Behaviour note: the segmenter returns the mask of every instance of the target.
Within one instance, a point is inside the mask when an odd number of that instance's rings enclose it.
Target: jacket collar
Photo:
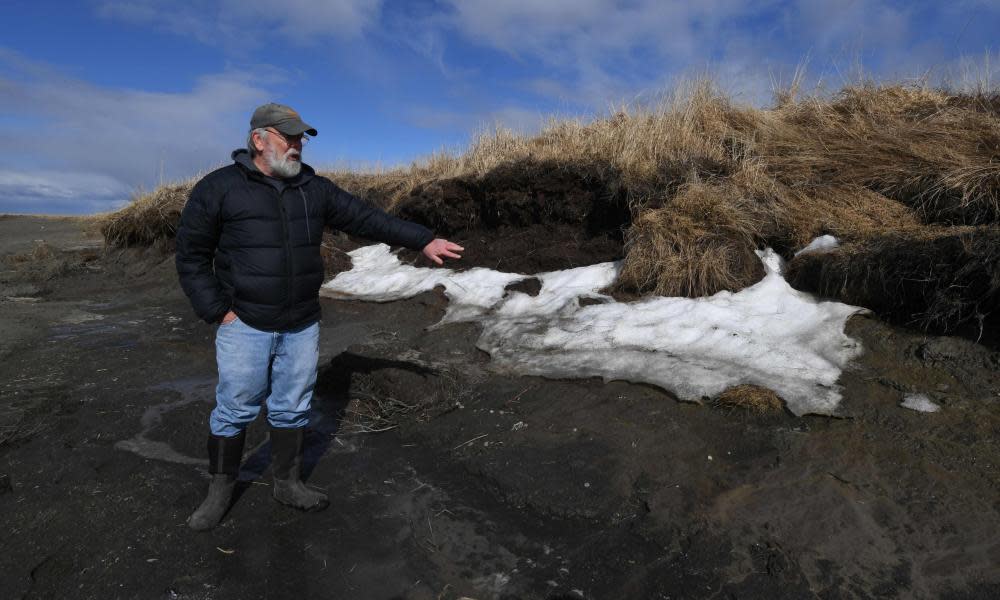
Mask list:
[[[313,168],[305,163],[301,163],[301,169],[298,175],[294,177],[286,179],[281,179],[270,177],[262,173],[253,162],[247,149],[242,148],[233,151],[231,156],[235,163],[241,167],[241,171],[246,178],[270,183],[268,180],[279,182],[285,186],[292,187],[298,187],[303,185],[316,175]]]

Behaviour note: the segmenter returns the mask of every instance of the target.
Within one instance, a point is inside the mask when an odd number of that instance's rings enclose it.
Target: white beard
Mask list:
[[[293,148],[289,148],[282,156],[278,156],[274,150],[269,150],[265,152],[265,159],[273,175],[277,177],[285,179],[294,177],[300,173],[302,163],[298,160],[291,160],[290,156],[296,156],[300,159],[301,155]]]

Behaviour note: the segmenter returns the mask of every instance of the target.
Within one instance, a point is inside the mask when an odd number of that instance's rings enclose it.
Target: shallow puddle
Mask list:
[[[181,394],[181,399],[156,404],[146,409],[140,420],[141,430],[133,437],[115,443],[116,448],[134,453],[145,458],[181,464],[207,466],[208,462],[205,458],[196,458],[180,453],[164,441],[152,440],[147,437],[150,432],[161,424],[163,415],[197,401],[203,401],[206,395],[214,394],[214,379],[200,378],[190,378],[171,381],[147,388],[151,396],[161,395],[165,392],[175,392]]]

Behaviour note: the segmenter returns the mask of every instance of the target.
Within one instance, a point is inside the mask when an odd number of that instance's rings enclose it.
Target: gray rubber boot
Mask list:
[[[301,510],[316,511],[325,509],[329,503],[327,495],[306,486],[300,479],[303,448],[304,428],[287,429],[271,427],[270,434],[274,483],[273,495],[277,501]]]
[[[195,530],[202,531],[214,528],[221,520],[230,506],[242,456],[245,438],[245,431],[236,436],[229,438],[210,435],[207,444],[209,459],[209,472],[212,476],[207,496],[200,506],[188,519],[188,526]]]

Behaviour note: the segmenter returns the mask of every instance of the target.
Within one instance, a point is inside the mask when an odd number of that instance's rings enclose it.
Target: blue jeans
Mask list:
[[[216,406],[210,417],[211,434],[230,438],[240,433],[258,415],[262,402],[266,399],[268,421],[272,426],[282,428],[299,428],[308,424],[308,415],[317,377],[319,322],[293,330],[273,332],[254,329],[237,318],[228,324],[218,326],[216,337],[216,350],[219,378],[216,394]]]

